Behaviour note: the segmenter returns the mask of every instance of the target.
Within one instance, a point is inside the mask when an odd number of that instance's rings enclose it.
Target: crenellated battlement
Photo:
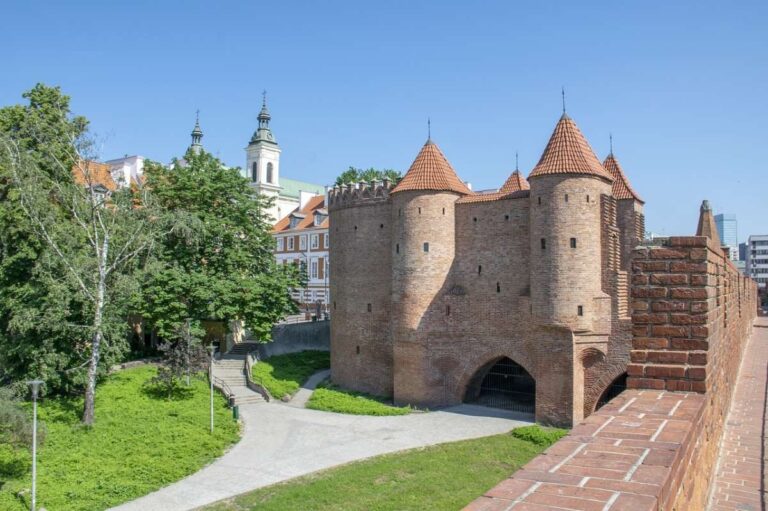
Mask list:
[[[357,183],[351,183],[341,186],[336,185],[328,191],[328,204],[329,210],[333,210],[362,205],[368,203],[387,201],[392,190],[397,184],[397,182],[385,178],[383,181],[373,180],[369,182],[365,181],[361,181]]]

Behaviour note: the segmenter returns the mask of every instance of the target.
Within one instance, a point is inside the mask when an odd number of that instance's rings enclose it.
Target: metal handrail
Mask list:
[[[223,393],[228,402],[234,395],[234,393],[228,385],[220,378],[213,375],[209,375],[213,380],[213,385]]]

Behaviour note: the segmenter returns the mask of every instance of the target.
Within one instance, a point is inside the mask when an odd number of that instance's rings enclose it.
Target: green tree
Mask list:
[[[373,180],[381,181],[386,178],[387,179],[394,182],[401,178],[401,172],[391,169],[381,169],[369,168],[364,170],[350,166],[348,169],[338,176],[335,182],[336,186],[342,186],[346,184],[364,181],[369,182]]]
[[[11,286],[11,298],[3,301],[2,306],[11,343],[16,332],[28,337],[41,333],[56,334],[55,348],[32,353],[36,365],[48,365],[40,356],[49,353],[65,354],[54,363],[66,362],[66,366],[57,365],[53,372],[77,372],[85,367],[83,423],[93,424],[96,380],[103,371],[100,362],[104,354],[120,356],[125,349],[126,305],[135,285],[133,275],[142,254],[146,255],[165,224],[145,188],[126,188],[109,193],[103,186],[94,164],[93,143],[87,133],[87,122],[81,117],[71,117],[68,98],[55,88],[38,85],[26,95],[30,105],[11,107],[0,111],[0,173],[6,188],[2,214],[23,219],[23,232],[3,229],[3,245],[7,247],[15,235],[25,239],[33,279],[32,298],[18,294],[25,288],[10,267],[0,268],[8,272],[1,278]],[[15,253],[4,259],[4,263],[11,263]]]
[[[188,151],[183,162],[175,161],[170,168],[153,162],[145,164],[146,184],[151,188],[159,206],[175,217],[183,219],[183,227],[166,235],[156,249],[156,262],[147,266],[138,303],[141,314],[163,339],[170,342],[178,341],[185,325],[197,331],[202,320],[221,320],[226,324],[242,321],[257,339],[269,340],[273,324],[297,309],[289,291],[302,285],[299,273],[292,265],[278,265],[273,254],[274,241],[270,233],[271,225],[265,215],[270,201],[253,190],[248,180],[240,176],[239,169],[227,168],[217,159],[204,151],[199,154]]]

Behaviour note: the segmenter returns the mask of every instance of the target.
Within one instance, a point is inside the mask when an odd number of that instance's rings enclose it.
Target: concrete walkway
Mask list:
[[[530,424],[532,417],[471,405],[464,405],[429,413],[416,413],[404,416],[380,417],[345,415],[292,407],[277,403],[261,403],[240,407],[240,413],[246,424],[242,440],[221,458],[189,477],[146,496],[112,509],[123,511],[180,511],[189,510],[256,489],[334,466],[386,453],[435,444],[503,433],[515,427]]]
[[[307,402],[311,396],[318,384],[330,376],[330,369],[319,371],[312,375],[301,387],[287,404],[290,406],[300,408],[304,408]]]
[[[768,392],[768,318],[763,317],[756,320],[755,327],[744,353],[721,443],[715,478],[708,509],[712,511],[760,511],[766,509],[765,465],[766,461],[766,399]]]

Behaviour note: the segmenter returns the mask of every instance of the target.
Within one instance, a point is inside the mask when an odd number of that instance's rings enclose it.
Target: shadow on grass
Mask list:
[[[153,399],[169,401],[182,401],[191,399],[194,395],[194,390],[192,386],[177,385],[169,386],[149,381],[142,386],[141,390],[144,395]]]

